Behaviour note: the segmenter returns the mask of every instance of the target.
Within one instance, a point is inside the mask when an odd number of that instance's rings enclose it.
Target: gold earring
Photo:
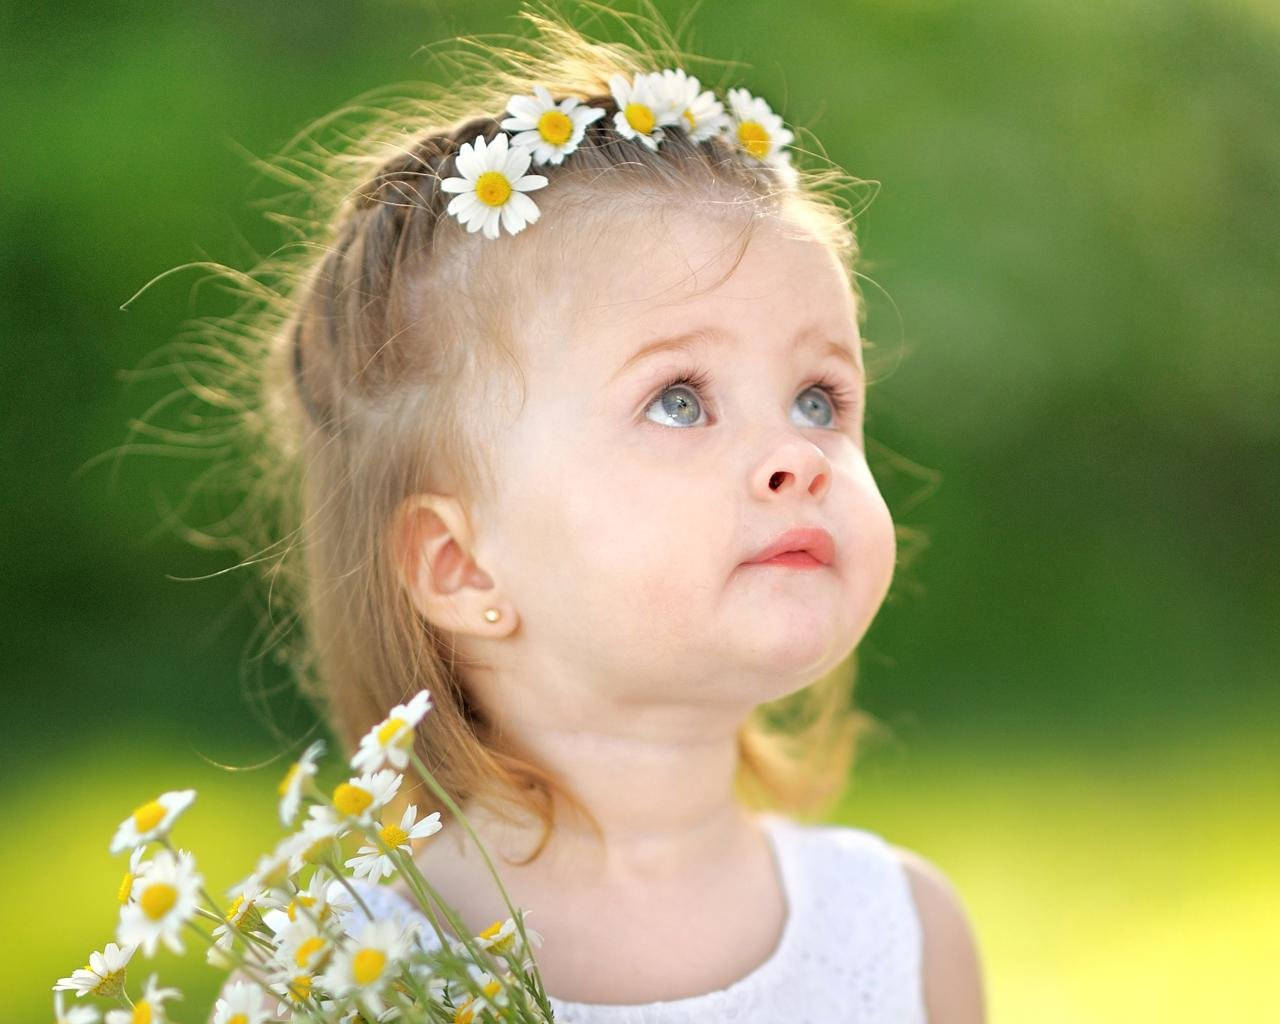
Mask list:
[[[490,608],[485,610],[484,615],[485,619],[489,622],[496,622],[500,617],[500,611],[495,608]]]

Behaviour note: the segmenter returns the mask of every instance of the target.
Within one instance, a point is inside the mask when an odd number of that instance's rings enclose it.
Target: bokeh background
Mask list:
[[[993,1022],[1280,1020],[1273,970],[1280,961],[1280,692],[1280,8],[1269,0],[816,2],[772,6],[705,0],[694,14],[692,44],[703,54],[752,64],[738,79],[818,138],[834,162],[881,187],[860,221],[871,341],[894,358],[871,390],[868,426],[881,481],[898,518],[930,542],[900,577],[864,645],[858,701],[893,730],[862,759],[838,820],[874,829],[937,862],[962,894],[979,937]],[[253,203],[279,190],[257,177],[246,155],[270,156],[304,125],[374,87],[431,77],[419,47],[461,33],[524,32],[513,2],[172,3],[5,5],[0,83],[6,111],[0,241],[4,283],[3,707],[0,767],[10,795],[0,853],[0,982],[7,1021],[48,1021],[51,984],[112,938],[122,860],[105,853],[115,823],[158,790],[194,786],[201,795],[177,831],[219,890],[245,874],[279,834],[272,807],[282,762],[246,771],[280,753],[246,703],[245,678],[283,679],[277,666],[245,663],[256,621],[251,574],[179,538],[165,520],[207,461],[141,436],[125,458],[104,458],[177,379],[121,379],[194,317],[221,309],[195,270],[164,277],[122,312],[121,306],[158,273],[195,259],[246,267],[285,239]],[[205,1020],[219,979],[200,962],[163,953],[131,974],[136,987],[152,968],[187,992],[176,1019]],[[299,735],[312,723],[305,707],[282,692],[272,697],[281,725]]]

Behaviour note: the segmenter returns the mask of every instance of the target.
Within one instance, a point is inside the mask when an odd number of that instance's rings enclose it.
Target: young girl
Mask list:
[[[265,354],[262,400],[250,418],[266,472],[259,491],[290,515],[289,486],[300,496],[286,557],[272,568],[277,589],[294,580],[310,658],[307,677],[348,747],[407,695],[426,688],[434,706],[418,727],[417,750],[463,808],[542,941],[536,960],[558,1019],[571,1022],[816,1021],[970,1024],[985,1017],[972,928],[951,885],[928,861],[860,828],[800,822],[830,808],[848,771],[856,720],[846,706],[849,659],[887,594],[895,564],[895,528],[867,464],[863,433],[866,389],[852,219],[822,186],[836,179],[795,167],[781,119],[744,88],[704,88],[655,20],[635,46],[593,44],[558,17],[524,12],[540,32],[519,51],[493,49],[431,104],[386,108],[365,141],[332,158],[318,178],[342,193],[314,261],[256,322]],[[416,862],[474,933],[509,915],[479,853],[446,814],[444,830],[415,849]],[[407,889],[357,883],[376,916],[414,917]],[[411,795],[421,810],[439,809],[424,787]]]

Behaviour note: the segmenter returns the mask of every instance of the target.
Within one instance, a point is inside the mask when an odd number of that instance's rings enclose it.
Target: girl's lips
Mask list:
[[[830,565],[834,559],[834,540],[829,531],[817,526],[801,526],[787,530],[749,560],[748,564],[773,564],[780,556],[806,555],[805,562],[797,562],[794,558],[777,564],[799,565],[813,562],[822,565]]]
[[[819,569],[824,567],[824,563],[816,559],[806,551],[792,551],[777,555],[764,561],[748,563],[752,565],[771,566],[780,566],[804,569]]]

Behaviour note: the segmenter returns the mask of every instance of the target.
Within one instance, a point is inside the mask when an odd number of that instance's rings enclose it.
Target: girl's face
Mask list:
[[[654,238],[654,227],[601,242],[557,288],[570,302],[554,312],[534,301],[523,341],[527,401],[500,437],[493,456],[501,489],[497,505],[479,513],[475,556],[519,617],[519,628],[496,647],[501,680],[565,719],[610,709],[634,723],[698,705],[738,714],[801,688],[837,664],[862,638],[887,592],[895,563],[892,519],[866,463],[862,426],[865,391],[855,303],[834,253],[819,242],[788,237],[762,224],[736,268],[731,267],[741,243],[731,229],[686,217]],[[793,527],[822,527],[834,538],[834,560],[820,569],[744,563]],[[686,347],[644,350],[653,340],[690,337]],[[701,376],[702,385],[665,386],[675,378]],[[843,395],[847,408],[837,409],[832,392]]]

